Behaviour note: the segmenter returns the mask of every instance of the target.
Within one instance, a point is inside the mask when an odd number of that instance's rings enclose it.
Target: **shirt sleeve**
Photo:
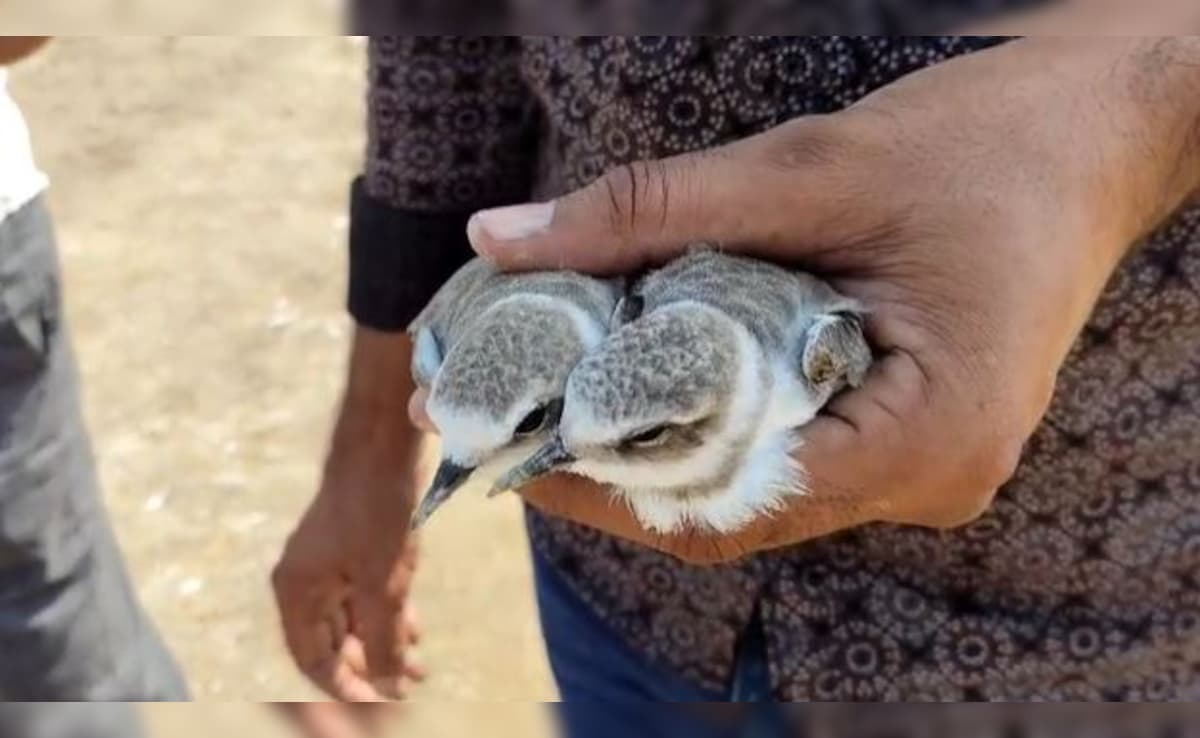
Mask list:
[[[535,160],[537,106],[521,77],[518,39],[490,37],[372,37],[369,42],[368,142],[364,172],[353,182],[351,195],[349,311],[358,323],[381,331],[402,331],[449,276],[472,256],[464,229],[469,215],[478,209],[528,200]]]

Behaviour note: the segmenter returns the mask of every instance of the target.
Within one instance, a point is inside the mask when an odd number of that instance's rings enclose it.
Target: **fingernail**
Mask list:
[[[535,203],[501,207],[477,212],[469,220],[467,226],[468,237],[474,247],[478,249],[484,246],[481,236],[486,235],[492,240],[501,242],[526,238],[536,234],[548,228],[553,218],[555,203],[551,202]]]

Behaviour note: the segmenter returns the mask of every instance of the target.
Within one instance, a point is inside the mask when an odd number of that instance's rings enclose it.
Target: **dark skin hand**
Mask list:
[[[795,456],[807,470],[809,493],[731,537],[695,530],[667,536],[649,533],[598,485],[566,475],[545,478],[522,490],[527,501],[547,511],[698,563],[716,563],[876,521],[944,528],[966,524],[986,510],[1048,406],[1057,373],[1107,281],[1129,246],[1200,190],[1200,42],[1193,40],[1025,40],[946,62],[906,77],[837,114],[799,118],[758,135],[713,150],[626,166],[554,202],[479,212],[468,228],[477,251],[508,269],[565,267],[604,274],[665,262],[690,241],[715,237],[728,248],[813,270],[869,307],[869,334],[880,355],[864,387],[840,396],[804,432]]]
[[[0,65],[9,65],[21,60],[34,53],[46,44],[52,38],[48,36],[0,36]]]
[[[350,359],[350,374],[319,490],[289,540],[271,578],[287,645],[299,668],[322,690],[341,701],[378,702],[405,697],[412,683],[423,680],[424,669],[409,651],[420,635],[408,595],[417,562],[417,541],[406,533],[416,494],[427,484],[431,473],[428,438],[408,421],[402,402],[412,391],[407,337],[357,329]],[[336,703],[284,703],[279,706],[312,738],[333,738],[371,733],[378,726],[383,707],[349,706]]]
[[[511,269],[564,265],[608,274],[668,260],[690,239],[719,238],[726,246],[819,272],[872,308],[871,337],[882,354],[865,387],[841,397],[805,431],[805,445],[795,453],[809,470],[811,494],[732,538],[696,531],[666,537],[648,533],[599,486],[563,474],[523,490],[532,505],[696,563],[712,563],[878,520],[947,528],[968,521],[984,510],[1017,461],[1021,446],[1043,414],[1059,367],[1109,275],[1130,245],[1200,187],[1200,52],[1192,42],[1029,40],[950,62],[905,78],[839,114],[795,120],[758,136],[710,151],[622,168],[533,213],[480,214],[469,230],[478,251]],[[397,676],[396,635],[364,640],[365,662],[333,656],[314,634],[350,602],[376,623],[399,622],[411,573],[398,540],[425,479],[427,436],[395,421],[407,396],[415,423],[431,431],[408,375],[408,338],[359,332],[341,419],[319,501],[290,543],[276,575],[277,592],[291,646],[302,667],[336,696],[354,699],[327,676],[341,669],[357,688]],[[349,546],[330,556],[305,553],[330,549],[320,538],[344,539],[349,533],[383,546]],[[402,634],[404,628],[370,628],[370,632]],[[371,514],[350,515],[353,505]]]

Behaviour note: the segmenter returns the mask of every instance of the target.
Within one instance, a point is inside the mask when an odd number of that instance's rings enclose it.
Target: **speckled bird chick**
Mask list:
[[[689,523],[728,533],[778,506],[789,495],[803,493],[803,474],[789,454],[795,443],[795,429],[810,421],[837,390],[860,384],[871,362],[871,351],[863,335],[861,306],[814,277],[702,245],[643,279],[615,310],[616,326],[599,348],[585,356],[568,379],[558,432],[532,457],[497,481],[497,487],[515,487],[554,468],[572,471],[612,485],[646,527],[672,532]]]
[[[426,408],[441,437],[443,458],[432,483],[411,522],[416,528],[472,475],[488,481],[526,456],[548,437],[559,417],[567,375],[584,354],[601,343],[622,290],[620,282],[598,280],[568,271],[503,273],[477,257],[452,276],[408,328],[414,339],[413,375],[418,385],[430,390]]]

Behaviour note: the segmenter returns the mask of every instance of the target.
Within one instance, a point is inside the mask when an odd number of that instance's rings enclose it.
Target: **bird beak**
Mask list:
[[[555,437],[522,463],[507,472],[497,480],[487,495],[493,497],[508,489],[516,489],[539,477],[568,465],[577,459],[565,448],[560,437]]]
[[[429,488],[426,492],[411,520],[410,529],[415,530],[421,526],[452,494],[456,490],[466,482],[475,468],[460,466],[448,460],[443,460],[436,471],[434,478]]]

